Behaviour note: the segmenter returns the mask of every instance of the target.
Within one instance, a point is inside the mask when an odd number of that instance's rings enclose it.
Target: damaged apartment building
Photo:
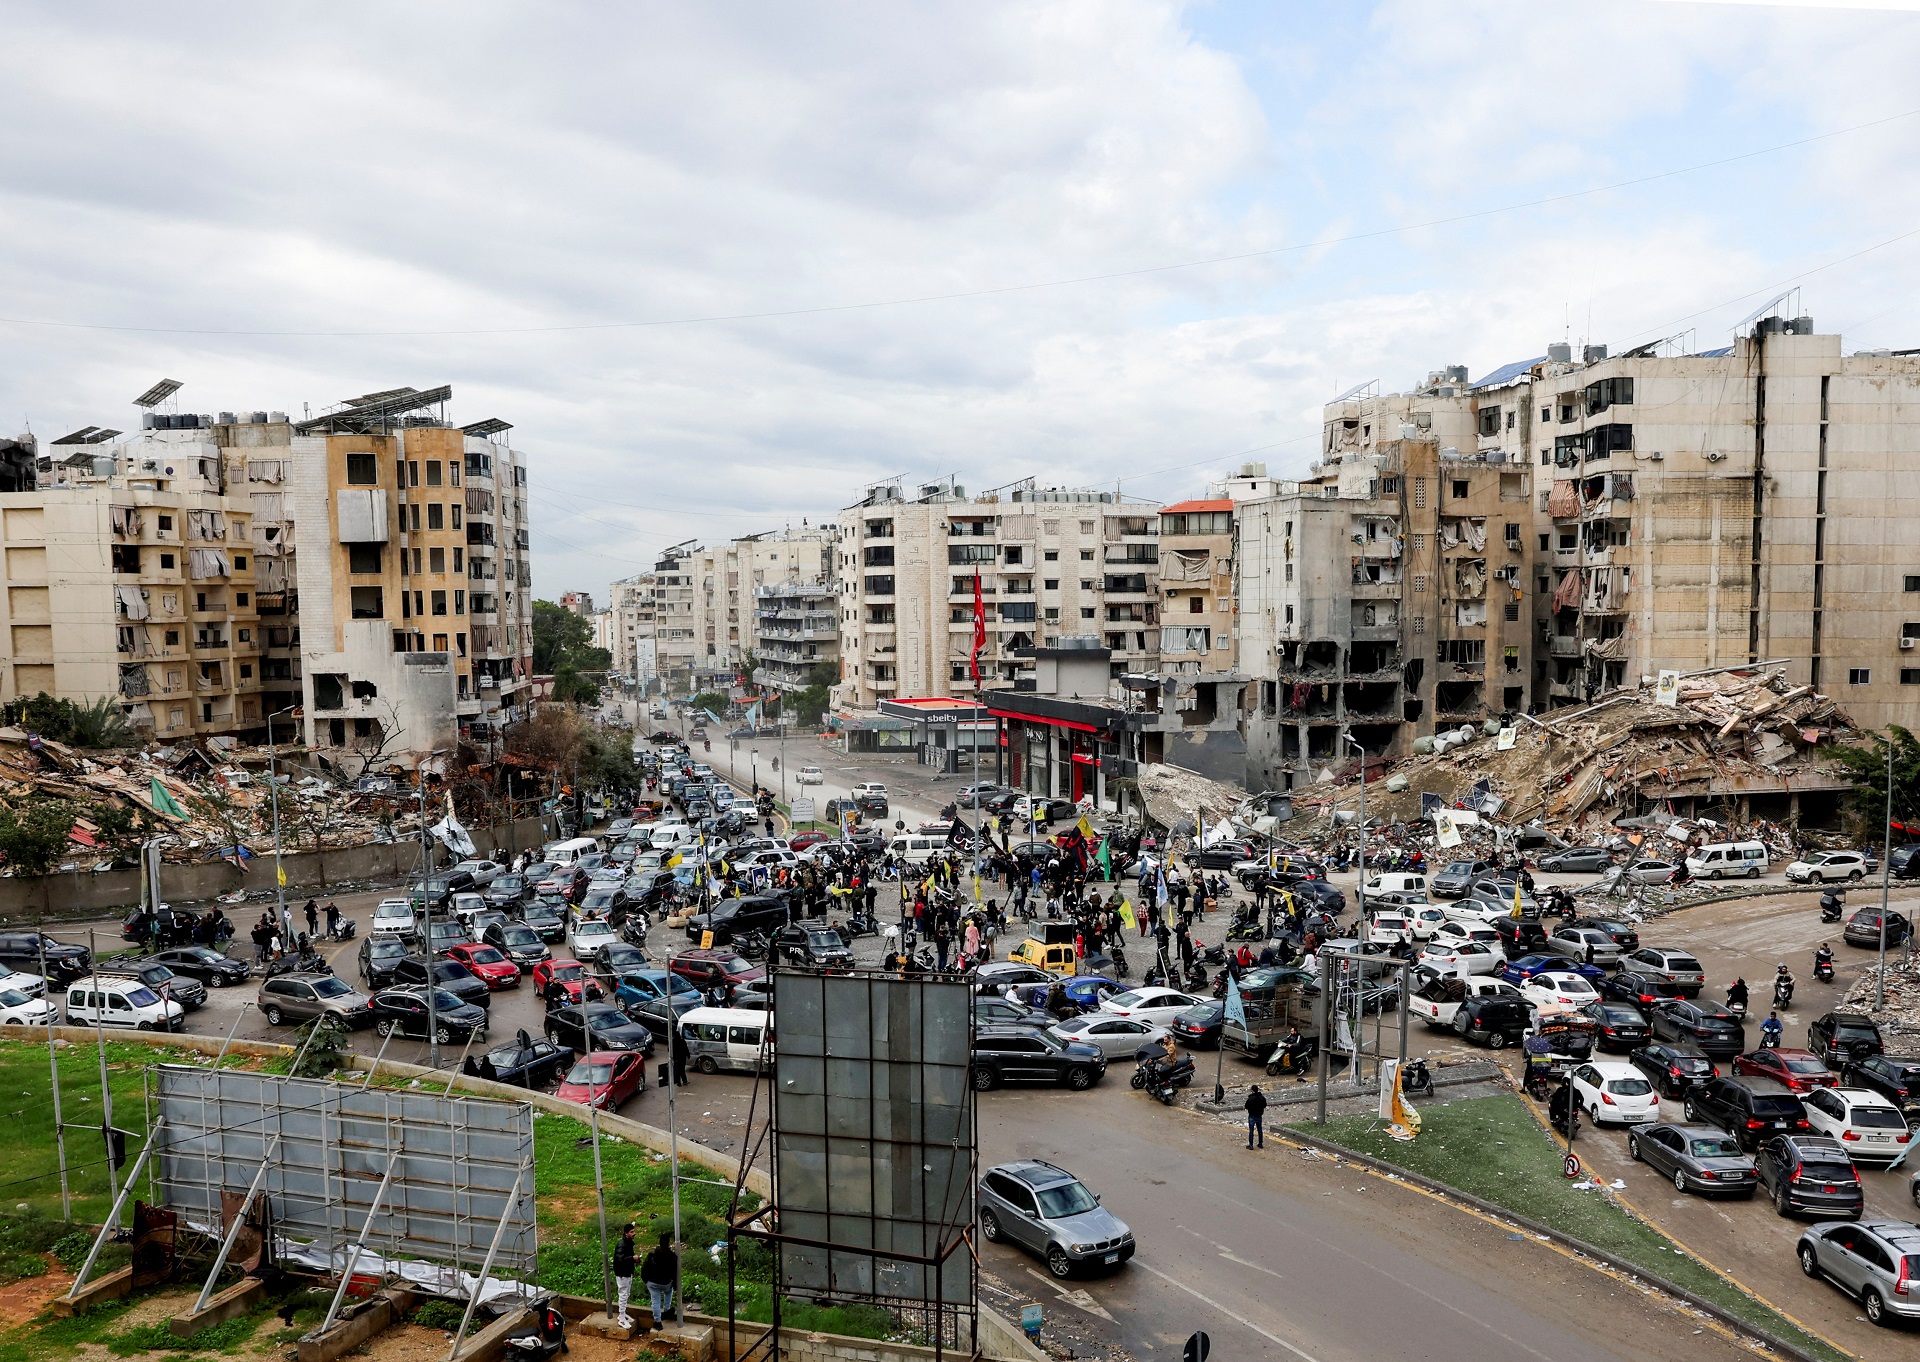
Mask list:
[[[1238,507],[1243,668],[1262,680],[1248,732],[1250,778],[1285,788],[1366,752],[1403,756],[1417,735],[1578,702],[1656,674],[1778,662],[1790,681],[1831,695],[1864,727],[1920,721],[1920,559],[1914,552],[1920,507],[1902,477],[1920,458],[1920,355],[1844,351],[1840,336],[1815,334],[1811,319],[1772,312],[1744,322],[1730,346],[1688,354],[1660,341],[1611,357],[1605,346],[1559,344],[1470,382],[1463,367],[1439,370],[1412,392],[1379,394],[1367,384],[1326,407],[1322,458],[1312,478]]]
[[[320,752],[396,760],[464,737],[482,739],[523,708],[530,683],[530,592],[526,589],[525,468],[498,436],[507,425],[490,421],[460,432],[422,413],[448,395],[404,389],[356,400],[317,420],[293,423],[280,411],[177,413],[177,383],[167,379],[137,399],[134,431],[88,426],[55,440],[37,460],[31,485],[0,493],[0,549],[5,552],[7,665],[0,672],[0,701],[49,694],[83,703],[115,697],[139,735],[171,744],[224,733],[261,740],[273,718],[284,742],[301,721]],[[429,488],[417,484],[427,445],[438,455],[427,521],[413,523]],[[395,659],[440,656],[439,668]]]

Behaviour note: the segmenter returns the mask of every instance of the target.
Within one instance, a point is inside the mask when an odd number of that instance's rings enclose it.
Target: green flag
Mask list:
[[[1103,871],[1105,880],[1113,880],[1111,853],[1107,837],[1103,835],[1096,858]]]
[[[165,789],[156,776],[151,781],[151,798],[154,811],[159,814],[185,820],[190,816]]]

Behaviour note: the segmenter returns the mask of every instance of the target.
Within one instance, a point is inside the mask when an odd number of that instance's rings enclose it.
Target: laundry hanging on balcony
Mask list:
[[[1576,483],[1571,480],[1555,480],[1548,497],[1547,512],[1551,518],[1573,518],[1579,514],[1580,500]]]
[[[1579,600],[1583,587],[1583,573],[1576,569],[1565,573],[1555,591],[1552,604],[1555,610],[1574,608]]]
[[[135,586],[115,586],[116,600],[120,614],[128,620],[143,621],[151,618],[151,612],[142,589]]]

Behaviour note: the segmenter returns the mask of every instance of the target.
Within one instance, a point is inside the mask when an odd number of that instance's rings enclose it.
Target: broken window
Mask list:
[[[347,481],[349,485],[368,486],[377,484],[378,478],[377,462],[374,453],[347,453],[346,458]]]
[[[346,678],[344,674],[316,673],[313,678],[314,705],[317,709],[328,710],[343,708]]]

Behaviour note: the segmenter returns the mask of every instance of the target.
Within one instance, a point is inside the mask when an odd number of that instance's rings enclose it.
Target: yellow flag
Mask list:
[[[682,863],[683,856],[681,852],[676,851],[669,859],[666,864],[670,869],[678,866]]]
[[[1085,839],[1091,841],[1094,836],[1094,831],[1087,816],[1083,814],[1079,820],[1077,826],[1078,830]]]
[[[1119,910],[1119,916],[1125,928],[1130,931],[1137,930],[1137,919],[1131,901],[1123,898]]]
[[[277,876],[279,886],[283,888],[287,886],[288,881],[284,866],[276,866]]]
[[[1518,919],[1523,916],[1523,906],[1521,886],[1516,882],[1513,905],[1510,914],[1511,918]]]

